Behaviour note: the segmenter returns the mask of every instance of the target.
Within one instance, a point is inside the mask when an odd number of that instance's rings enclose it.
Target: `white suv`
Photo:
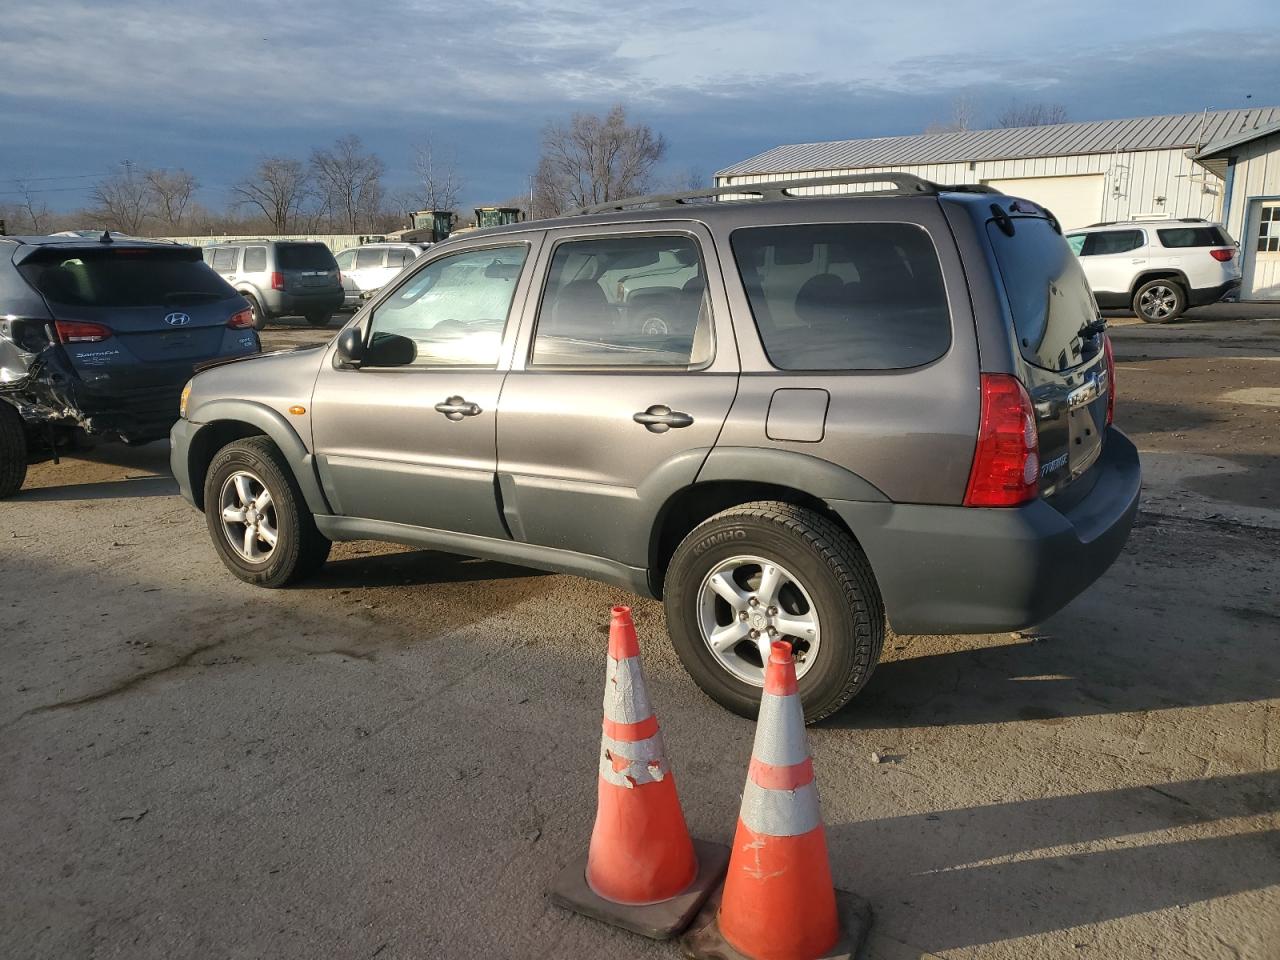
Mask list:
[[[387,242],[367,244],[343,250],[336,258],[341,275],[344,292],[344,308],[356,308],[375,294],[399,273],[404,266],[413,262],[430,244],[423,244]]]
[[[1163,220],[1102,223],[1068,233],[1067,242],[1079,258],[1100,309],[1131,307],[1135,315],[1148,323],[1166,323],[1178,318],[1188,307],[1205,305],[1235,296],[1242,280],[1236,243],[1221,225],[1198,219]]]

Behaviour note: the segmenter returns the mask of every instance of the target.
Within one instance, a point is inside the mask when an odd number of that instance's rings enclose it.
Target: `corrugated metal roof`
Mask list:
[[[1247,131],[1239,132],[1212,143],[1202,149],[1195,155],[1194,159],[1199,160],[1210,158],[1225,151],[1260,138],[1280,133],[1280,120],[1270,123],[1255,127],[1250,127]]]
[[[717,172],[716,177],[739,175],[1008,159],[1199,147],[1249,134],[1254,129],[1280,122],[1280,106],[1036,126],[782,145]]]

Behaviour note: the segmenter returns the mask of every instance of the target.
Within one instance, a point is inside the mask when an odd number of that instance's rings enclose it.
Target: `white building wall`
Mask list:
[[[1245,220],[1248,200],[1269,197],[1280,197],[1280,133],[1241,145],[1236,151],[1234,171],[1231,175],[1230,206],[1225,223],[1229,233],[1243,243],[1246,230]]]
[[[973,183],[1012,178],[1104,174],[1106,178],[1098,220],[1120,220],[1142,217],[1201,217],[1212,220],[1221,219],[1223,192],[1222,180],[1192,161],[1184,149],[1080,155],[936,164],[798,171],[784,174],[756,174],[716,178],[718,186],[801,178],[877,172],[906,172],[940,183]],[[848,192],[839,187],[815,188],[816,193]],[[1280,161],[1276,161],[1276,175],[1280,177]]]

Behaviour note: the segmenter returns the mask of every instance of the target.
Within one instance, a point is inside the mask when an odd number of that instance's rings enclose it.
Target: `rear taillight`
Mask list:
[[[1038,492],[1039,459],[1035,415],[1028,393],[1019,380],[1012,376],[1001,374],[981,374],[981,410],[978,437],[964,501],[965,506],[996,507],[1016,506],[1034,499]]]
[[[1114,408],[1116,392],[1116,375],[1113,348],[1110,337],[1104,334],[1104,353],[1107,370],[1107,388],[1108,392],[1106,414],[1106,423],[1109,427],[1114,421]]]
[[[252,327],[254,323],[253,313],[251,309],[247,308],[233,314],[228,321],[227,326],[233,328],[240,329]]]
[[[271,286],[273,290],[278,290],[283,291],[285,287],[283,272],[275,271],[271,273]]]
[[[1222,248],[1218,249],[1213,249],[1209,251],[1211,256],[1216,260],[1220,262],[1230,262],[1234,257],[1236,252],[1234,248]]]
[[[101,324],[89,322],[56,320],[55,327],[60,342],[65,344],[72,343],[93,343],[108,340],[113,334],[110,328]]]

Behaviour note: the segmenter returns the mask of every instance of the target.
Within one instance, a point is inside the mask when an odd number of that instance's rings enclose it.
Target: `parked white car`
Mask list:
[[[403,267],[413,262],[431,244],[400,243],[389,242],[385,243],[373,243],[347,249],[337,254],[336,258],[341,274],[344,291],[344,307],[355,308],[375,294],[398,274]]]
[[[1135,315],[1148,323],[1165,323],[1176,319],[1188,308],[1234,298],[1242,282],[1238,246],[1221,225],[1199,219],[1161,220],[1101,223],[1069,233],[1066,238],[1071,249],[1077,254],[1100,309],[1131,307]]]

